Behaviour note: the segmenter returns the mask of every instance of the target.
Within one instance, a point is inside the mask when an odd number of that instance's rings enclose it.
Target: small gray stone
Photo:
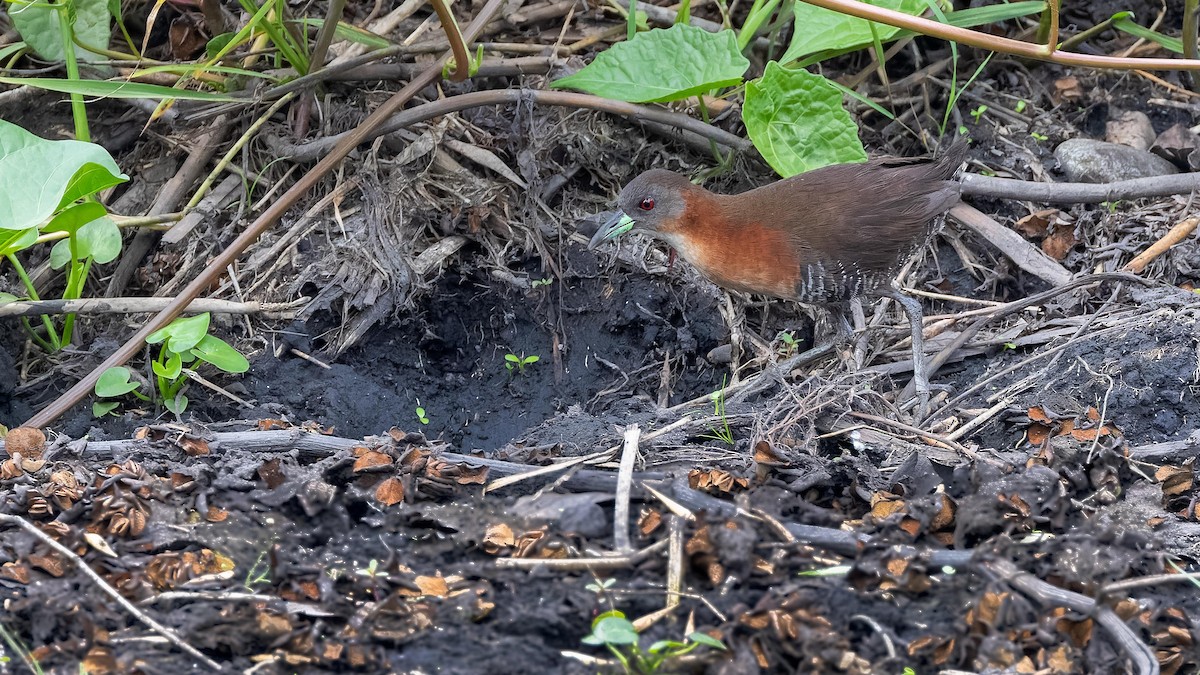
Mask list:
[[[732,344],[723,344],[709,351],[706,358],[711,363],[715,365],[722,365],[730,363],[732,359]]]
[[[1176,167],[1168,161],[1149,152],[1126,146],[1088,139],[1071,139],[1060,144],[1055,151],[1055,156],[1067,177],[1072,182],[1101,183],[1179,173]]]
[[[1112,116],[1106,123],[1106,141],[1136,148],[1147,151],[1155,141],[1156,135],[1152,123],[1147,115],[1139,111],[1122,111]]]

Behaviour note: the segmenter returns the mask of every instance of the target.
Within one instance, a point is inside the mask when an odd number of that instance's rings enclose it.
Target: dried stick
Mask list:
[[[20,301],[0,305],[0,318],[54,314],[84,314],[91,315],[116,314],[157,313],[170,304],[170,298],[146,297],[124,297],[119,298],[64,300]],[[180,313],[193,314],[207,312],[236,315],[263,314],[283,316],[302,305],[310,299],[306,297],[285,303],[241,302],[220,299],[204,298],[193,300]]]
[[[967,174],[962,177],[962,191],[963,195],[1005,199],[1018,199],[1046,203],[1098,203],[1141,198],[1186,194],[1200,189],[1200,173],[1182,173],[1117,181],[1109,183],[1049,183]]]
[[[514,558],[502,558],[495,560],[493,564],[497,567],[527,569],[542,567],[560,571],[590,571],[631,567],[668,546],[667,540],[661,540],[638,551],[623,555],[586,558],[556,559]]]
[[[989,50],[1063,65],[1124,70],[1140,69],[1149,70],[1200,70],[1200,61],[1183,59],[1155,58],[1129,58],[1075,53],[1059,51],[1053,43],[1037,44],[988,34],[978,31],[958,27],[853,0],[802,0],[809,4],[850,16],[878,22],[935,37]]]
[[[623,448],[617,476],[617,486],[614,509],[614,549],[621,553],[626,553],[632,550],[629,531],[629,521],[633,471],[638,452],[638,444],[640,436],[640,430],[638,424],[633,424],[625,429]]]
[[[473,92],[434,101],[403,111],[364,137],[364,142],[433,118],[475,107],[503,104],[534,103],[596,110],[630,118],[636,121],[652,122],[682,129],[732,148],[748,152],[753,146],[750,141],[685,115],[647,106],[632,104],[581,93],[524,89],[504,89]],[[346,133],[299,145],[274,142],[271,149],[278,155],[286,156],[295,161],[309,161],[322,157],[342,141]]]
[[[1135,257],[1123,267],[1122,271],[1137,273],[1141,273],[1148,264],[1171,248],[1182,241],[1192,233],[1200,222],[1200,218],[1193,217],[1185,220],[1175,225],[1160,239],[1140,254]]]
[[[965,203],[961,202],[950,209],[949,215],[985,239],[1002,252],[1023,270],[1040,278],[1053,285],[1061,285],[1070,280],[1072,275],[1069,271],[1011,229],[1003,226],[987,215]]]

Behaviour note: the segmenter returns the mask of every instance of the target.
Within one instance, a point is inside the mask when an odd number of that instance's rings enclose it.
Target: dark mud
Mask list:
[[[670,401],[675,404],[719,387],[726,370],[707,361],[705,355],[729,339],[712,295],[684,291],[666,280],[627,275],[577,246],[568,246],[564,258],[569,264],[563,279],[552,279],[533,259],[508,271],[516,278],[533,281],[551,278],[551,283],[527,291],[498,280],[484,269],[467,266],[447,272],[415,310],[397,318],[394,325],[375,331],[339,359],[328,372],[291,355],[256,362],[254,394],[259,400],[279,402],[295,421],[310,419],[336,427],[340,435],[358,436],[379,433],[392,426],[421,431],[464,452],[496,450],[551,417],[577,405],[590,410],[613,403],[619,393],[646,396],[658,392],[662,359],[670,357],[683,367],[672,383]],[[538,361],[509,369],[506,355],[538,357]],[[424,407],[429,424],[421,424],[415,413],[416,406]],[[320,353],[320,340],[305,340],[303,345]],[[322,333],[319,323],[306,329],[311,336]]]

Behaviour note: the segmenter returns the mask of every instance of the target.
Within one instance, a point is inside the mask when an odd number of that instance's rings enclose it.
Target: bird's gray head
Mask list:
[[[602,241],[614,238],[635,228],[653,236],[660,236],[676,228],[687,207],[686,192],[697,188],[685,177],[666,170],[654,169],[643,173],[627,184],[620,192],[617,202],[619,211],[597,231],[589,243],[590,250]]]

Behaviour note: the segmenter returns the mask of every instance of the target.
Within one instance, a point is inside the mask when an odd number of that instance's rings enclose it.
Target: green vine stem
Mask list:
[[[81,79],[74,47],[74,25],[76,14],[73,0],[63,0],[55,6],[58,12],[60,34],[68,79],[73,82]],[[82,94],[72,93],[70,97],[76,140],[90,142],[90,135],[85,104]]]
[[[464,39],[455,19],[448,6],[446,0],[430,0],[446,35],[453,55],[454,69],[449,78],[451,81],[458,82],[464,81],[469,76],[470,58]]]
[[[36,334],[27,320],[23,321],[32,338],[49,353],[57,352],[63,344],[49,316],[43,314],[41,318],[50,342],[43,340]],[[38,301],[40,298],[33,283],[26,270],[14,254],[7,254],[7,258],[27,291],[31,300]]]

